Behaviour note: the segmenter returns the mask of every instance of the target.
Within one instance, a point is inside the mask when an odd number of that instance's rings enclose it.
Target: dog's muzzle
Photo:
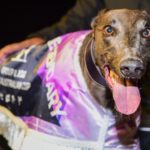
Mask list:
[[[139,61],[141,60],[131,59],[125,59],[127,60],[123,60],[120,65],[120,70],[122,74],[125,78],[138,79],[140,79],[142,77],[144,70],[144,65]]]

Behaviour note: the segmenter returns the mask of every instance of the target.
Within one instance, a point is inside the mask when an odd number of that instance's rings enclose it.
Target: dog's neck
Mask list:
[[[88,42],[85,48],[85,54],[84,58],[85,60],[85,64],[87,68],[87,70],[91,79],[98,83],[100,85],[106,87],[107,85],[105,80],[102,74],[100,69],[97,67],[94,55],[93,53],[94,49],[94,40],[92,37]]]
[[[93,34],[89,34],[85,39],[81,48],[80,55],[80,61],[81,67],[83,74],[84,77],[89,90],[91,93],[91,94],[97,101],[99,103],[103,106],[106,107],[111,107],[111,109],[114,105],[112,103],[112,96],[110,91],[106,84],[105,79],[102,75],[100,70],[96,67],[95,61],[94,61],[95,59],[93,54],[95,49],[94,50],[94,45],[92,35]]]

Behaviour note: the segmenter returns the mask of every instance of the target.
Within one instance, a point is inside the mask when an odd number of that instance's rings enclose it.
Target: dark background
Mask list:
[[[32,0],[29,1],[21,0],[18,2],[14,0],[10,1],[7,0],[0,4],[0,48],[7,44],[14,42],[17,42],[26,38],[27,35],[40,29],[44,27],[52,24],[58,21],[70,8],[74,6],[75,2],[75,0],[46,0],[48,1],[40,0],[36,1]]]

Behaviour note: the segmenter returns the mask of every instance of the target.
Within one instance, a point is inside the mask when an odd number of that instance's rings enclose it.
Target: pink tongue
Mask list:
[[[117,109],[120,113],[127,115],[129,115],[133,113],[138,109],[141,99],[140,93],[138,87],[134,86],[126,86],[119,83],[115,81],[115,83],[112,83],[111,76],[110,78],[108,70],[106,67],[105,72],[105,78],[107,81],[110,87],[112,88],[113,96]]]
[[[141,99],[139,89],[135,86],[125,86],[118,83],[115,83],[113,87],[113,94],[114,100],[116,104],[116,106],[119,112],[123,113],[121,114],[129,115],[133,113],[138,109]]]

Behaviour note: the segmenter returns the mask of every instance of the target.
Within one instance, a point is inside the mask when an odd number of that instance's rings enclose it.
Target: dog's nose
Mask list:
[[[120,67],[121,72],[125,77],[132,78],[141,78],[142,75],[144,71],[144,67],[142,63],[138,60],[131,59],[127,59],[123,61],[122,60]]]

